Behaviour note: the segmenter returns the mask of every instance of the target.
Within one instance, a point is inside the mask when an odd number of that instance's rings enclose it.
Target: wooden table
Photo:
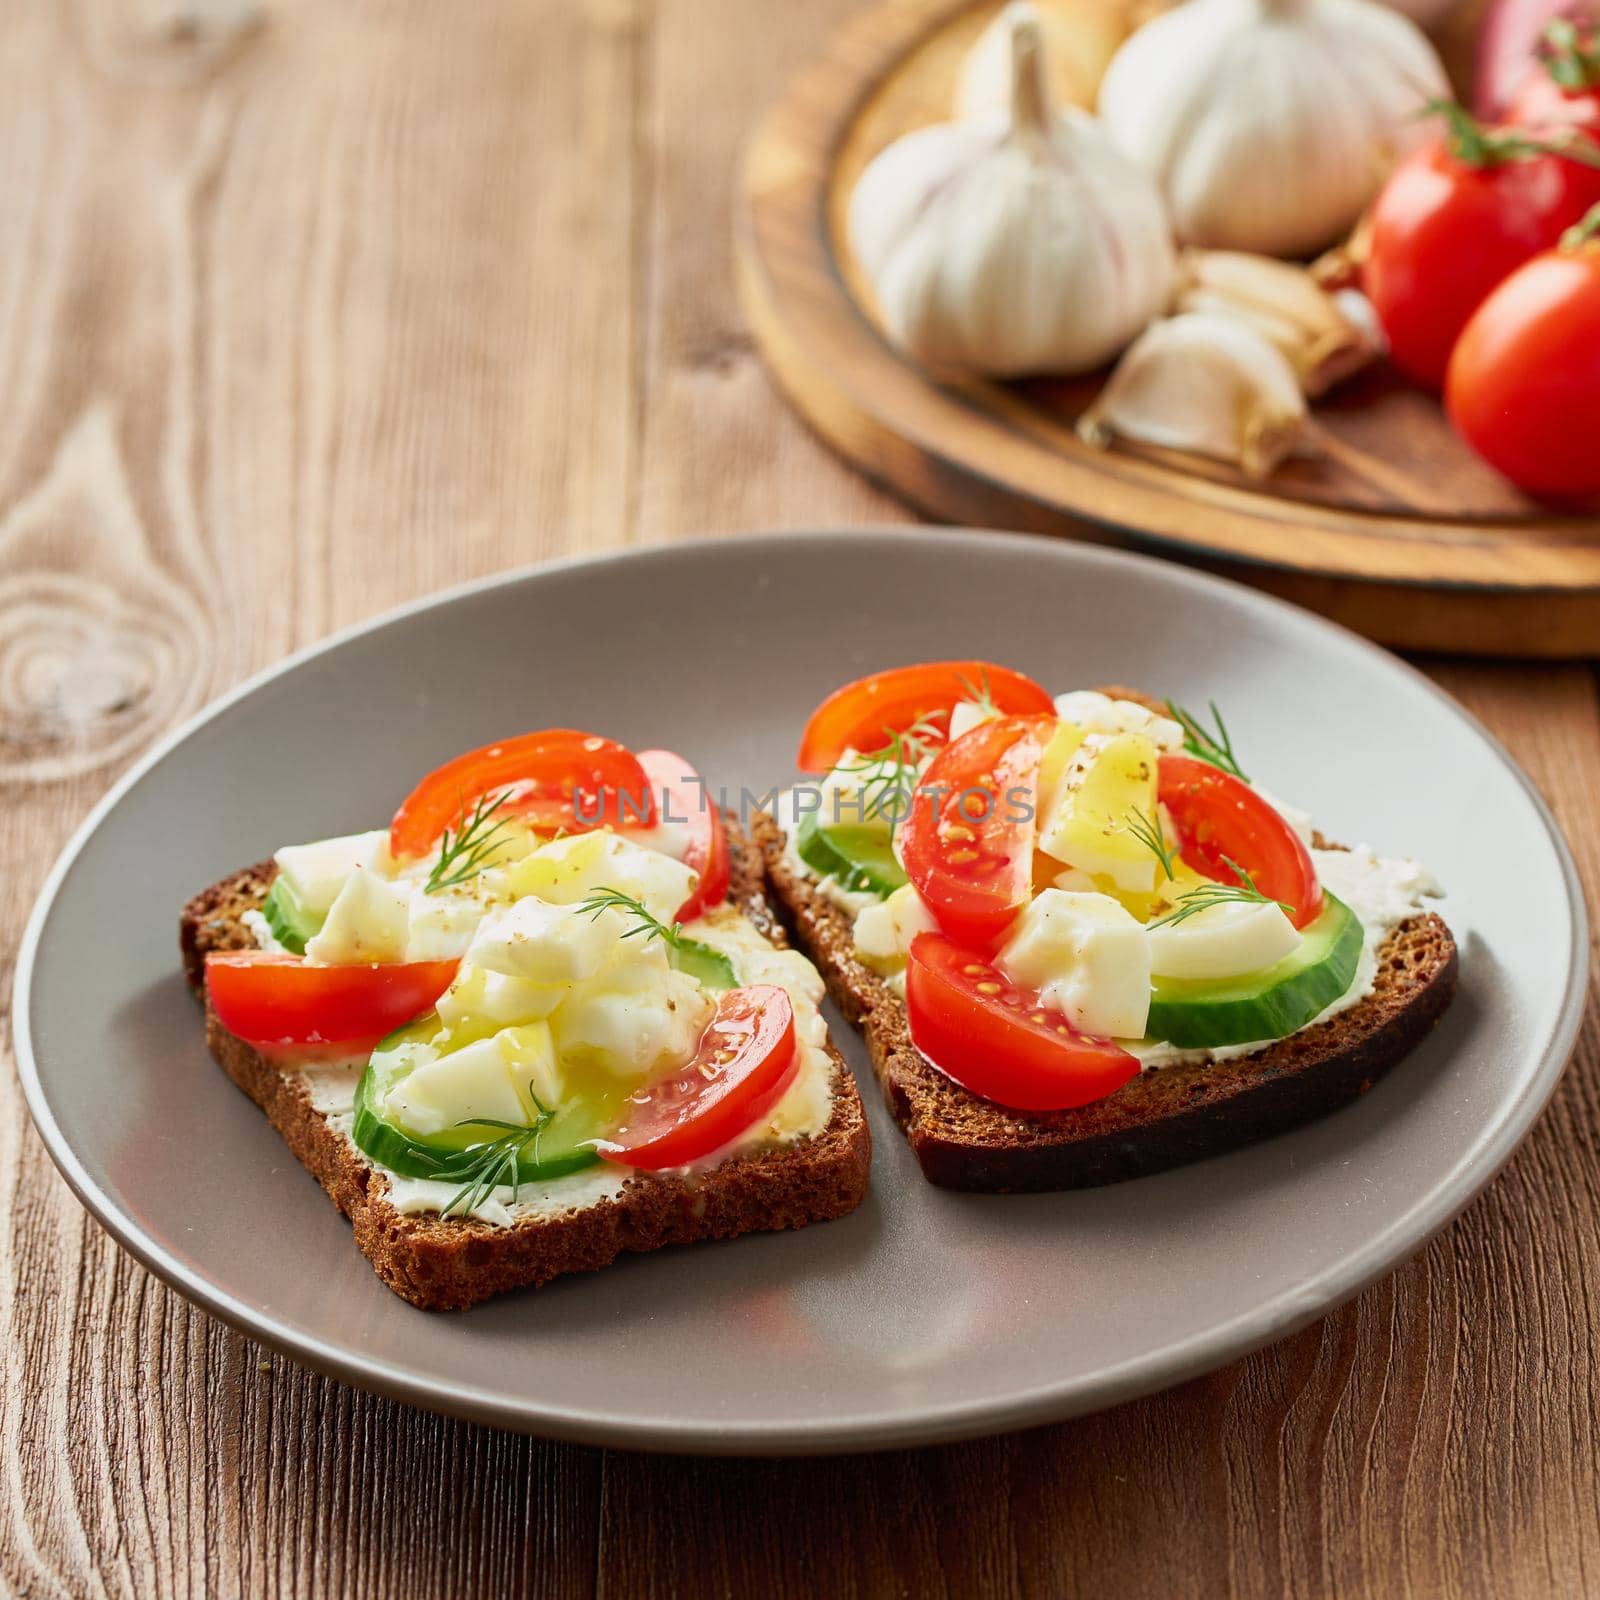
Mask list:
[[[755,526],[860,523],[904,514],[823,452],[788,414],[752,355],[730,284],[728,204],[742,131],[852,0],[272,0],[253,32],[217,0],[187,29],[168,0],[9,0],[0,24],[0,979],[5,1000],[24,914],[66,834],[139,747],[248,672],[337,627],[458,580],[573,551]],[[310,1375],[188,1308],[107,1241],[49,1166],[9,1070],[0,1074],[0,1588],[30,1595],[618,1594],[1577,1595],[1600,1589],[1600,1041],[1592,1018],[1554,1104],[1499,1182],[1416,1261],[1315,1328],[1207,1379],[1092,1419],[988,1442],[883,1457],[795,1464],[662,1460],[546,1444],[424,1415]],[[1438,663],[1427,668],[1505,739],[1558,811],[1592,895],[1600,885],[1600,724],[1589,670]]]

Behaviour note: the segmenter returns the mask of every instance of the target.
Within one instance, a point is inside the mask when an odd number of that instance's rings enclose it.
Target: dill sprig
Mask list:
[[[578,913],[596,917],[605,910],[615,909],[632,918],[634,924],[624,931],[623,939],[641,937],[647,942],[659,937],[669,949],[669,964],[697,980],[706,988],[715,991],[726,991],[737,986],[736,970],[727,956],[713,946],[683,933],[681,923],[663,924],[636,898],[611,887],[600,887],[576,907]]]
[[[994,700],[991,685],[986,667],[981,667],[979,673],[979,684],[975,686],[964,674],[958,674],[958,680],[966,694],[967,699],[977,705],[985,721],[999,716],[999,710]]]
[[[1187,891],[1179,897],[1173,910],[1165,916],[1149,924],[1151,928],[1178,924],[1216,905],[1235,903],[1258,904],[1276,904],[1287,913],[1291,908],[1283,902],[1274,900],[1260,891],[1250,874],[1232,858],[1224,856],[1224,860],[1240,881],[1232,886],[1219,882],[1209,882]]]
[[[659,938],[670,947],[677,948],[698,942],[686,938],[681,931],[681,923],[664,924],[649,911],[640,900],[614,888],[600,887],[576,906],[577,913],[589,915],[593,919],[608,909],[616,909],[633,918],[635,923],[622,934],[623,939],[642,936],[647,944],[651,938]]]
[[[884,808],[891,795],[908,794],[913,790],[920,765],[934,749],[945,742],[944,732],[929,719],[922,719],[907,730],[889,730],[889,744],[875,751],[863,753],[856,762],[840,766],[837,771],[852,774],[865,773],[870,774],[860,788],[863,821],[878,815],[888,816],[891,822],[897,821],[904,809],[898,806],[894,817]]]
[[[1175,875],[1172,867],[1180,852],[1179,846],[1167,839],[1159,809],[1149,815],[1134,809],[1127,813],[1125,824],[1129,832],[1157,857],[1167,878],[1172,879]]]
[[[509,818],[496,816],[513,796],[508,788],[492,798],[487,793],[480,796],[469,815],[463,800],[461,815],[463,820],[455,831],[446,828],[441,837],[440,854],[425,884],[424,892],[429,894],[464,883],[484,871],[491,858],[506,841],[498,835],[509,825]]]
[[[521,1194],[523,1154],[532,1146],[531,1165],[538,1166],[541,1136],[555,1115],[554,1109],[545,1107],[530,1088],[529,1096],[537,1110],[533,1123],[516,1124],[489,1117],[471,1118],[454,1124],[456,1128],[487,1127],[505,1130],[500,1136],[465,1151],[461,1159],[444,1160],[429,1151],[410,1145],[408,1153],[426,1165],[441,1169],[441,1176],[466,1179],[462,1187],[439,1209],[442,1217],[459,1210],[463,1216],[479,1208],[499,1187],[510,1187],[513,1205]]]
[[[1185,750],[1246,782],[1250,781],[1237,762],[1224,720],[1215,702],[1207,702],[1216,726],[1215,732],[1205,727],[1190,713],[1169,699],[1166,703],[1169,714],[1183,729]]]

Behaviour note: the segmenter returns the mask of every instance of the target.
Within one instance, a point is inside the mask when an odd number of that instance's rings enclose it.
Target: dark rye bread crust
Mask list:
[[[855,1081],[831,1042],[833,1113],[827,1127],[815,1138],[736,1158],[691,1179],[665,1174],[637,1173],[621,1195],[554,1218],[521,1221],[509,1229],[470,1219],[401,1214],[387,1199],[388,1183],[312,1105],[304,1084],[221,1027],[207,1004],[205,1037],[212,1054],[236,1085],[260,1106],[293,1152],[351,1221],[357,1245],[393,1292],[424,1310],[460,1309],[510,1289],[540,1285],[559,1275],[602,1268],[622,1254],[754,1232],[794,1228],[848,1214],[865,1197],[870,1161],[870,1136]],[[197,894],[181,913],[180,940],[186,977],[199,998],[204,996],[204,960],[208,952],[254,947],[242,915],[261,905],[276,869],[267,861],[238,873]],[[730,826],[731,900],[770,940],[788,943],[763,892],[760,855],[738,829]]]
[[[855,954],[852,917],[822,896],[813,880],[795,875],[784,862],[784,835],[772,817],[756,815],[751,830],[765,857],[769,887],[846,1018],[861,1030],[886,1100],[930,1181],[943,1187],[986,1192],[1043,1191],[1100,1185],[1138,1177],[1221,1153],[1302,1125],[1356,1099],[1432,1030],[1455,993],[1459,960],[1452,934],[1437,914],[1416,916],[1397,927],[1381,947],[1374,994],[1346,1011],[1245,1058],[1146,1071],[1103,1100],[1071,1111],[1031,1113],[1013,1111],[972,1095],[931,1066],[911,1042],[904,1002]],[[1116,697],[1144,699],[1119,686],[1104,691]]]

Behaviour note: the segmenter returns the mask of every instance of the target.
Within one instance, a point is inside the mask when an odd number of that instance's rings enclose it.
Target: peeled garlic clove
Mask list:
[[[1346,315],[1335,298],[1320,288],[1309,271],[1299,266],[1248,253],[1187,249],[1180,256],[1175,310],[1232,314],[1246,320],[1273,343],[1293,364],[1305,392],[1315,398],[1367,365],[1382,348],[1368,327]]]
[[[1303,439],[1308,419],[1304,396],[1292,365],[1271,342],[1241,319],[1228,315],[1194,312],[1153,323],[1126,352],[1094,403],[1080,417],[1076,430],[1085,442],[1104,449],[1117,437],[1235,463],[1251,476],[1267,476]]]
[[[1056,102],[1092,110],[1098,86],[1110,61],[1129,30],[1121,9],[1105,0],[1036,0],[1033,10],[1038,22],[1048,84]],[[1009,109],[1012,93],[1011,24],[1004,10],[989,23],[965,57],[956,81],[955,114],[963,118]]]
[[[1118,51],[1100,87],[1099,110],[1118,145],[1159,182],[1182,242],[1281,256],[1305,256],[1325,247],[1353,224],[1396,160],[1431,136],[1420,109],[1451,92],[1436,51],[1413,22],[1373,0],[1189,0],[1139,29]]]
[[[890,145],[865,169],[852,195],[846,227],[852,251],[870,286],[884,330],[892,344],[928,366],[1005,376],[1086,372],[1108,361],[1166,306],[1172,289],[1173,251],[1168,222],[1154,184],[1115,149],[1094,119],[1077,110],[1053,111],[1044,82],[1039,28],[1029,6],[1008,7],[1013,79],[1010,112],[922,129]]]

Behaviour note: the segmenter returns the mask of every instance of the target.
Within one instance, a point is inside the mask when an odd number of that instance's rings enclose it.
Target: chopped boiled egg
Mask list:
[[[553,904],[529,895],[482,922],[466,954],[466,964],[538,985],[572,984],[594,977],[607,962],[626,928],[617,910],[586,911],[575,905]]]
[[[695,872],[676,860],[606,829],[550,841],[505,869],[510,892],[518,896],[534,895],[547,902],[574,906],[601,889],[612,889],[636,899],[656,918],[669,923],[690,895],[697,879]]]
[[[1141,1037],[1145,1030],[1150,999],[1150,954],[1146,930],[1119,902],[1107,895],[1050,888],[1038,894],[1020,914],[996,960],[1000,970],[1018,986],[1039,991],[1044,1006],[1059,1011],[1078,1032],[1098,1037]]]
[[[489,1032],[503,1025],[546,1019],[568,992],[567,985],[546,985],[464,964],[453,984],[438,1001],[437,1008],[442,1025],[454,1034],[489,1024]]]
[[[479,1118],[525,1125],[535,1113],[534,1096],[546,1107],[559,1103],[563,1087],[548,1024],[541,1022],[512,1028],[424,1061],[396,1081],[386,1097],[385,1116],[417,1134],[434,1134]]]
[[[560,1059],[594,1066],[619,1077],[636,1078],[661,1065],[689,1060],[715,1007],[713,1002],[692,978],[667,966],[663,955],[659,964],[631,961],[609,970],[603,983],[585,984],[570,993],[550,1018]]]
[[[428,893],[419,885],[413,885],[409,927],[408,959],[414,961],[438,960],[459,957],[468,949],[486,911],[491,894],[472,892],[489,887],[480,881],[460,889]]]
[[[1086,735],[1084,730],[1068,721],[1059,722],[1042,755],[1036,788],[1041,823],[1051,815],[1060,796],[1062,784],[1070,762],[1084,742]]]
[[[551,1025],[545,1021],[535,1021],[509,1027],[501,1031],[495,1039],[516,1083],[525,1086],[529,1097],[547,1110],[561,1103],[564,1090],[563,1078],[555,1047]]]
[[[305,957],[314,964],[402,963],[407,957],[411,897],[408,887],[380,877],[364,866],[356,866],[345,879],[319,932],[305,943]]]
[[[1147,893],[1155,888],[1160,862],[1129,824],[1131,816],[1154,816],[1157,787],[1157,750],[1150,736],[1139,733],[1088,735],[1072,755],[1038,837],[1038,848],[1056,860],[1095,875],[1105,875],[1120,889]]]
[[[1140,733],[1149,736],[1160,750],[1180,750],[1184,743],[1184,731],[1176,720],[1161,715],[1136,701],[1112,698],[1094,690],[1075,690],[1056,696],[1054,702],[1058,716],[1076,725],[1086,733],[1112,734],[1125,732]]]
[[[369,868],[387,877],[392,868],[387,829],[331,838],[277,850],[274,858],[300,905],[311,914],[324,914],[330,910],[347,880],[358,867]]]
[[[1235,902],[1217,903],[1186,917],[1180,922],[1151,927],[1148,932],[1151,972],[1157,976],[1181,979],[1220,979],[1256,972],[1271,966],[1296,949],[1301,937],[1278,904]]]
[[[951,710],[949,721],[949,739],[952,743],[974,728],[994,718],[997,713],[974,700],[960,700]]]
[[[883,900],[870,902],[857,913],[853,930],[853,939],[857,951],[869,966],[883,973],[894,972],[904,965],[912,942],[920,932],[938,932],[938,923],[912,885],[908,884],[895,890]]]

